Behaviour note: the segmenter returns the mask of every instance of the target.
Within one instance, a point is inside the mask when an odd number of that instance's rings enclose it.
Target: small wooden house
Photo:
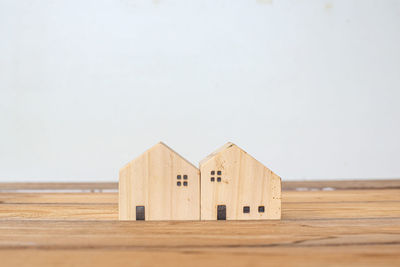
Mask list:
[[[119,220],[200,220],[200,181],[199,170],[189,162],[166,145],[160,142],[126,165],[120,170],[119,177]]]
[[[204,159],[200,162],[201,184],[201,220],[245,220],[268,219],[281,219],[281,181],[280,177],[244,151],[232,143],[228,143]]]

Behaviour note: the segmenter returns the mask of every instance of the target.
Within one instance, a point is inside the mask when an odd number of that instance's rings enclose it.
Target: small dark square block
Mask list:
[[[177,175],[177,179],[180,180],[181,179],[181,175]]]
[[[217,182],[221,182],[221,177],[218,177],[217,180]]]
[[[259,214],[260,213],[264,213],[265,211],[265,207],[263,206],[259,206],[258,209]]]
[[[177,186],[181,186],[181,182],[179,180],[177,183]]]
[[[248,206],[244,206],[243,209],[243,213],[250,213],[250,207]]]
[[[210,181],[211,179],[211,182],[213,182],[215,181],[215,177],[211,177]]]
[[[221,175],[223,173],[221,171],[217,171],[217,175]]]
[[[183,183],[183,186],[187,186],[188,184],[187,180],[186,182],[185,180]]]
[[[187,175],[183,175],[183,179],[186,180],[188,179],[188,176]]]
[[[211,171],[211,175],[215,175],[215,171]]]

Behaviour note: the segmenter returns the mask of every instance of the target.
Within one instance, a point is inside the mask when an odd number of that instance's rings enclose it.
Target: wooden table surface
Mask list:
[[[144,222],[117,222],[117,183],[22,184],[14,183],[0,184],[0,266],[198,266],[323,266],[343,265],[366,266],[400,266],[400,180],[380,181],[312,182],[283,182],[282,221],[274,221]]]

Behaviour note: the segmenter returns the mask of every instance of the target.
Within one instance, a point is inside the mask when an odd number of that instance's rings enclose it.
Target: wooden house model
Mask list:
[[[201,220],[245,220],[268,219],[281,219],[281,181],[280,177],[244,151],[232,143],[228,143],[200,162],[201,184]]]
[[[119,220],[200,220],[200,181],[199,170],[189,162],[166,145],[160,142],[126,165],[120,170],[119,177]]]
[[[163,143],[160,142],[126,165],[119,172],[119,220],[242,220],[281,219],[281,179],[269,169],[234,144],[228,143],[204,159],[200,163],[200,170]]]

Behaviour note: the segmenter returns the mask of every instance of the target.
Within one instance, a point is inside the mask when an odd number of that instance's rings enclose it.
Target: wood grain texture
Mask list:
[[[0,183],[0,192],[9,191],[20,191],[29,190],[33,191],[48,190],[58,191],[73,190],[89,191],[91,192],[113,190],[118,190],[118,183],[114,182],[104,182],[70,183],[65,182],[49,183],[18,183],[6,182],[4,183]]]
[[[377,189],[400,189],[400,179],[393,179],[387,180],[382,179],[380,180],[359,180],[311,181],[282,181],[282,191],[307,191],[330,190],[334,189],[339,190],[354,190]],[[40,191],[57,191],[64,192],[70,190],[74,191],[104,192],[118,191],[118,182],[98,182],[76,183],[58,183],[0,183],[0,192],[14,192],[17,190],[22,192],[27,191],[37,192]],[[109,180],[117,180],[117,178]]]
[[[210,155],[200,162],[201,188],[201,220],[217,220],[217,209],[218,205],[222,205],[226,206],[226,220],[238,220],[281,219],[281,178],[237,146],[231,143],[228,143]]]
[[[144,218],[149,221],[156,220],[200,220],[200,177],[199,170],[193,165],[163,143],[159,143],[129,163],[120,170],[119,183],[119,220],[137,220],[136,208],[140,206],[144,208]]]
[[[392,179],[388,180],[345,180],[323,181],[285,181],[283,184],[283,190],[305,190],[309,191],[316,190],[329,190],[334,189],[339,190],[355,190],[362,189],[360,190],[369,189],[400,189],[400,179]]]
[[[105,204],[111,204],[118,205],[118,193],[14,193],[8,192],[6,193],[0,193],[0,204],[24,204],[28,205],[33,204],[76,204],[87,205],[94,204],[98,205]]]
[[[1,266],[115,266],[296,266],[400,266],[400,189],[384,189],[344,190],[331,191],[287,191],[282,193],[282,220],[257,221],[118,221],[118,213],[117,209],[118,193],[0,193],[0,250]]]
[[[327,191],[286,191],[282,192],[283,201],[282,210],[282,219],[323,219],[346,218],[364,218],[400,216],[400,190],[349,190]],[[42,219],[51,220],[63,219],[64,220],[114,220],[118,218],[118,193],[41,193],[35,194],[31,193],[27,194],[23,193],[0,193],[0,200],[1,207],[0,212],[0,219],[23,219],[38,220]]]
[[[329,202],[340,203],[367,202],[377,202],[400,201],[400,189],[374,190],[367,189],[365,190],[345,190],[323,191],[290,191],[282,193],[283,201],[285,203],[298,203],[304,205],[309,202],[313,203]],[[84,205],[91,204],[118,204],[118,193],[9,193],[0,193],[0,204],[80,204]]]
[[[400,242],[400,218],[364,219],[341,219],[327,220],[289,220],[285,222],[275,221],[229,221],[221,222],[211,221],[207,222],[201,221],[188,222],[184,221],[166,221],[146,222],[138,221],[134,222],[126,221],[77,221],[47,220],[25,221],[0,221],[0,249],[19,248],[52,249],[87,249],[94,248],[101,249],[124,248],[143,249],[147,248],[158,249],[195,249],[204,250],[238,248],[242,247],[257,248],[282,246],[287,247],[344,246],[367,244],[381,245]]]
[[[291,247],[243,248],[217,249],[213,248],[207,251],[188,249],[181,251],[177,250],[123,249],[114,250],[94,249],[82,249],[76,250],[72,249],[50,250],[0,250],[0,256],[4,266],[16,266],[21,267],[30,266],[93,266],[97,267],[122,266],[146,267],[151,266],[191,266],[196,267],[213,266],[230,267],[249,266],[298,266],[302,267],[323,266],[358,266],[362,267],[369,266],[379,266],[398,267],[400,262],[399,250],[400,245],[377,245],[361,246],[355,245],[353,246],[331,247],[313,247],[309,248],[299,247]]]

